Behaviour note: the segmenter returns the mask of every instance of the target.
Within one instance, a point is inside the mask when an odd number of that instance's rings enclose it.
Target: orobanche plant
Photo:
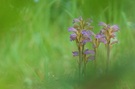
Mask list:
[[[74,19],[73,22],[73,26],[68,28],[68,31],[73,33],[71,34],[70,35],[70,41],[74,41],[76,42],[77,50],[72,52],[73,56],[77,56],[79,57],[78,61],[78,65],[79,77],[85,75],[86,67],[86,66],[90,59],[91,60],[96,60],[96,58],[97,48],[98,48],[100,43],[104,43],[107,49],[107,69],[108,69],[110,57],[109,58],[110,54],[110,48],[112,45],[113,44],[118,42],[117,40],[113,41],[111,40],[116,37],[115,33],[119,30],[119,27],[116,25],[111,26],[106,24],[102,22],[99,23],[100,26],[104,26],[103,27],[99,32],[99,33],[96,34],[92,31],[93,27],[92,25],[91,27],[91,24],[92,20],[88,19],[89,20],[85,20],[81,17],[78,18]],[[86,49],[86,44],[87,44],[90,43],[92,44],[91,50],[87,48]]]

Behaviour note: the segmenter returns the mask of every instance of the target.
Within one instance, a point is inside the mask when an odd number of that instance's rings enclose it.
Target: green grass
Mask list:
[[[78,89],[79,86],[82,89],[135,89],[134,80],[135,68],[134,64],[135,52],[134,40],[135,36],[134,17],[135,17],[134,8],[135,8],[133,0],[130,1],[126,0],[101,0],[103,1],[95,0],[39,0],[39,2],[35,3],[31,0],[27,0],[19,2],[16,0],[11,0],[7,1],[1,0],[0,5],[1,10],[0,11],[0,31],[1,29],[0,36],[0,89]],[[100,48],[98,49],[97,68],[98,69],[94,70],[94,66],[92,61],[88,64],[87,69],[87,79],[84,79],[80,86],[77,85],[77,58],[72,56],[72,51],[76,50],[75,43],[69,41],[69,36],[68,27],[72,26],[72,19],[80,16],[82,16],[85,18],[93,18],[94,32],[98,32],[100,29],[97,24],[102,21],[112,24],[117,24],[120,26],[120,30],[117,35],[118,37],[119,43],[113,46],[111,53],[111,67],[108,75],[105,74],[105,70],[106,52],[104,45],[100,45]]]

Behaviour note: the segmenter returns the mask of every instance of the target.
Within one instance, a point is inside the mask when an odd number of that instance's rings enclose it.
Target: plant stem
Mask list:
[[[84,78],[86,75],[86,64],[87,64],[85,60],[84,61],[84,66],[83,70]]]
[[[110,59],[110,47],[108,43],[107,46],[107,60],[106,67],[106,71],[110,70],[109,69]]]
[[[95,57],[94,59],[95,69],[97,65],[96,57],[97,55],[97,48],[94,48],[95,56],[94,54]]]
[[[79,71],[79,78],[80,80],[80,76],[81,68],[81,60],[80,49],[79,51],[79,61],[78,65]]]
[[[78,50],[79,50],[79,61],[78,65],[79,71],[79,80],[81,77],[82,65],[82,50],[80,46]]]
[[[84,48],[84,44],[82,47],[82,62],[84,62],[82,70],[82,73],[85,77],[85,72],[86,66],[85,68],[86,64],[85,66],[85,61]]]

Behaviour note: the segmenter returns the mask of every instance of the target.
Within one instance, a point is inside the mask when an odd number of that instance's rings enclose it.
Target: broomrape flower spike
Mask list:
[[[92,31],[90,31],[92,28],[91,23],[92,21],[90,20],[86,21],[81,17],[77,18],[76,17],[73,21],[73,26],[69,28],[68,29],[69,32],[72,32],[72,34],[70,34],[70,41],[75,41],[77,45],[76,45],[78,49],[78,51],[71,52],[73,53],[73,56],[79,56],[78,62],[79,76],[80,78],[80,75],[84,72],[84,68],[82,63],[84,62],[84,65],[86,65],[86,59],[88,58],[84,57],[87,55],[85,54],[89,52],[89,54],[93,52],[92,51],[84,52],[85,46],[87,43],[92,41],[91,35],[92,37]]]
[[[101,43],[107,44],[105,43],[107,43],[105,38],[104,33],[103,35],[101,30],[99,33],[95,34],[93,32],[94,39],[92,41],[93,46],[93,50],[95,53],[93,57],[88,57],[94,59],[95,69],[97,64],[96,62],[97,50],[100,44]]]
[[[104,22],[100,22],[99,25],[104,27],[103,28],[101,31],[101,34],[105,35],[104,36],[105,41],[106,39],[106,44],[105,44],[107,48],[107,58],[106,69],[108,72],[110,60],[110,49],[113,43],[114,44],[118,42],[117,40],[113,41],[112,40],[112,39],[116,39],[116,37],[115,33],[119,31],[119,27],[116,25],[111,25],[113,26],[105,24]]]

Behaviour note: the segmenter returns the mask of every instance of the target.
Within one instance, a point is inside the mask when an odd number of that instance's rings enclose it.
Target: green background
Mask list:
[[[0,0],[0,89],[135,89],[135,76],[135,39],[135,9],[134,0]],[[72,26],[72,20],[77,17],[81,16],[85,19],[90,18],[93,20],[94,32],[99,32],[100,28],[97,24],[102,21],[106,23],[113,24],[117,24],[121,30],[117,33],[117,37],[120,43],[113,45],[111,52],[111,65],[109,73],[106,76],[105,72],[106,52],[105,46],[102,43],[98,49],[97,68],[95,71],[92,60],[89,62],[87,68],[87,76],[79,86],[77,83],[78,78],[77,69],[77,57],[72,57],[72,51],[77,50],[75,42],[70,42],[68,28]],[[90,47],[92,46],[88,45]]]

